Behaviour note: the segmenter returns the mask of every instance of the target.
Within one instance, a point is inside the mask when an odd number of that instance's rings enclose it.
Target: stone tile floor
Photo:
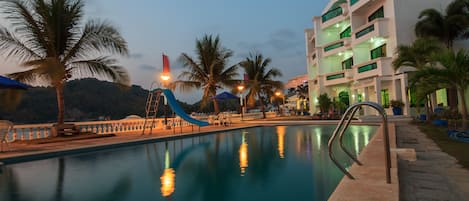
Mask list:
[[[405,201],[460,201],[469,200],[469,170],[463,168],[457,162],[455,158],[441,151],[438,146],[415,126],[405,123],[401,123],[396,125],[397,141],[398,148],[412,148],[416,150],[417,160],[413,162],[403,160],[399,160],[398,164],[399,168],[400,190],[400,200]]]

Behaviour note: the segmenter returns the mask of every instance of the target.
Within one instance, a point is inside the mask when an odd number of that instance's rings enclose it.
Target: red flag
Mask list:
[[[170,73],[170,66],[168,56],[163,54],[163,73]]]
[[[249,77],[248,74],[245,73],[244,76],[244,81],[249,81]]]

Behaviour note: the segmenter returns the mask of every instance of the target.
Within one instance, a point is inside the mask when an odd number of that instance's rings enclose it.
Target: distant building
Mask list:
[[[410,105],[414,102],[412,92],[408,87],[408,77],[407,73],[411,68],[403,68],[395,72],[391,64],[395,54],[396,46],[403,44],[410,44],[415,40],[414,27],[418,20],[418,16],[421,11],[428,8],[434,8],[442,11],[452,1],[448,0],[331,0],[324,10],[321,16],[313,17],[313,28],[305,30],[307,57],[307,65],[309,92],[310,100],[315,100],[320,94],[325,93],[337,100],[344,100],[348,99],[350,104],[363,101],[371,101],[379,103],[388,108],[391,100],[401,100],[405,103],[404,114],[410,114]],[[439,91],[436,96],[437,102],[447,104],[445,92]],[[317,101],[309,101],[311,114],[318,112]],[[365,110],[365,114],[375,114],[372,110]],[[387,113],[392,114],[391,109],[387,108]]]

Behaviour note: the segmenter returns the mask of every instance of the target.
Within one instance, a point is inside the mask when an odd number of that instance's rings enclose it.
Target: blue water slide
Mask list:
[[[210,124],[207,122],[201,121],[193,118],[187,114],[185,112],[177,102],[175,97],[171,90],[167,89],[164,89],[163,91],[164,95],[166,98],[169,105],[176,114],[186,121],[190,123],[194,124],[198,126],[207,126]]]

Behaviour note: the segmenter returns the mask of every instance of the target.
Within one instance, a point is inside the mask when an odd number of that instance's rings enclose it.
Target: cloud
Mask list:
[[[143,64],[141,65],[139,65],[139,69],[144,70],[151,71],[149,70],[153,71],[159,69],[156,67],[151,65]]]
[[[299,36],[296,33],[291,30],[285,29],[281,29],[271,34],[269,40],[266,42],[270,45],[276,50],[279,51],[284,51],[296,48],[300,45],[304,45],[304,40],[298,40],[303,38]]]
[[[301,36],[293,31],[288,29],[280,29],[271,33],[266,41],[260,42],[240,42],[237,44],[238,48],[249,51],[262,49],[264,52],[265,48],[268,51],[285,52],[293,50],[297,50],[294,52],[297,52],[299,47],[304,47],[304,42]]]
[[[140,53],[132,53],[134,54],[129,54],[129,58],[132,59],[139,59],[143,57],[144,55]]]

